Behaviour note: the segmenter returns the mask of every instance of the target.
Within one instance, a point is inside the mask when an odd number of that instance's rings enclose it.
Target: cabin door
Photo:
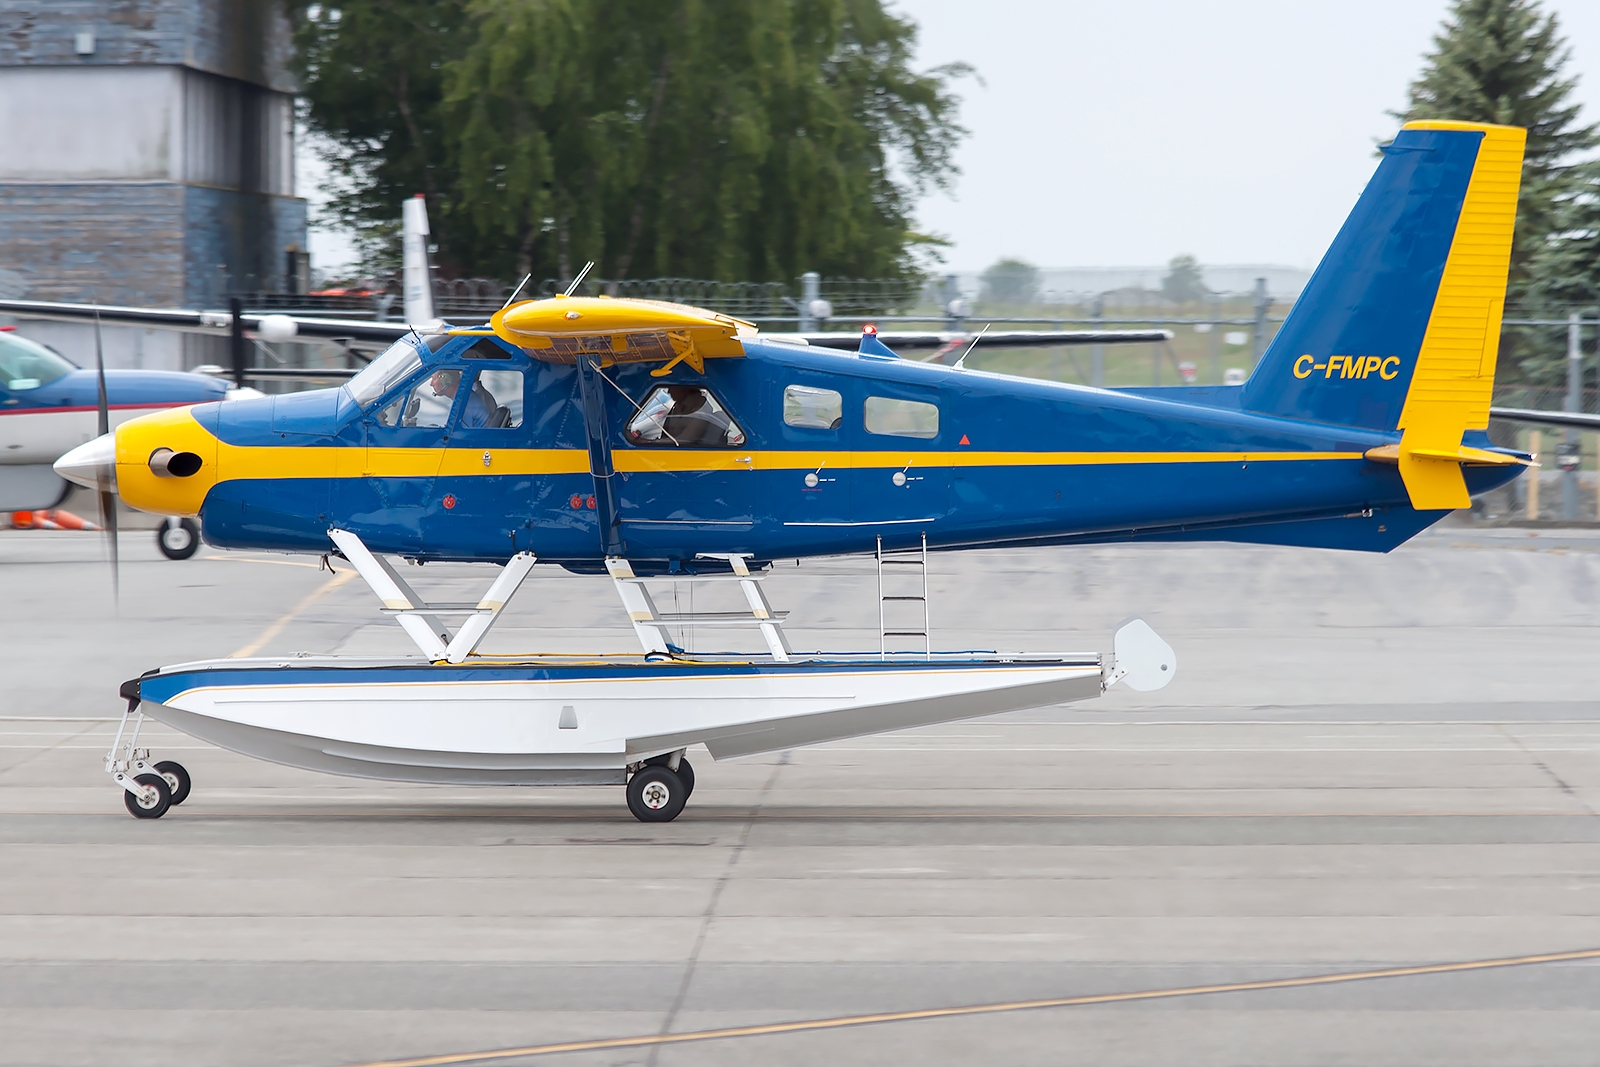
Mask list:
[[[745,430],[736,416],[713,391],[700,385],[659,385],[651,390],[623,430],[624,447],[613,450],[613,462],[620,480],[619,507],[623,536],[630,553],[689,559],[697,552],[736,551],[749,542],[754,526],[755,487],[754,456]]]

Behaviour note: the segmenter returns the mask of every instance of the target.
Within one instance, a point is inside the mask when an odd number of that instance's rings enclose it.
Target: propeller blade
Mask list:
[[[106,533],[113,580],[113,596],[115,605],[120,605],[120,578],[117,504],[115,494],[108,489],[101,489],[98,493],[101,517],[101,524]]]
[[[115,496],[108,486],[101,484],[98,495],[102,530],[106,532],[113,582],[113,592],[114,604],[120,605],[120,578],[117,513]],[[98,390],[97,414],[99,435],[103,436],[109,432],[109,410],[101,327],[97,300],[95,306],[95,332]]]
[[[109,412],[101,328],[98,306],[96,303],[94,316],[98,387],[98,434],[102,436],[109,432]]]

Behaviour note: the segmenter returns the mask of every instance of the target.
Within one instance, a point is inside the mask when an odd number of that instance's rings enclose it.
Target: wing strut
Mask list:
[[[614,488],[614,475],[600,371],[589,354],[580,354],[576,360],[596,505],[602,551],[608,557],[622,557],[626,550],[620,531],[620,523]]]

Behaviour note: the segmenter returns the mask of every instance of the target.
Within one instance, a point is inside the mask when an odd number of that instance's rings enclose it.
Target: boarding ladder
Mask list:
[[[688,573],[636,576],[627,560],[615,557],[606,559],[606,565],[646,654],[683,651],[669,644],[669,628],[755,626],[759,629],[774,660],[789,661],[793,651],[782,628],[788,614],[772,608],[759,584],[767,573],[749,571],[747,555],[702,553],[699,558],[721,559],[728,564],[732,573],[701,575]],[[665,612],[658,610],[645,582],[691,582],[737,581],[749,607],[749,612]]]
[[[918,549],[885,551],[881,535],[877,539],[876,558],[880,609],[880,656],[888,657],[890,639],[921,639],[924,654],[931,653],[930,624],[927,567],[927,538],[924,532]],[[905,619],[909,612],[898,605],[921,605],[921,629],[889,628],[889,616],[892,610],[898,619]],[[907,577],[920,580],[920,595],[904,594]],[[908,627],[916,624],[914,620],[910,622],[896,622],[897,627]],[[892,594],[886,591],[891,584],[898,591]],[[916,568],[916,571],[901,571],[896,568]]]

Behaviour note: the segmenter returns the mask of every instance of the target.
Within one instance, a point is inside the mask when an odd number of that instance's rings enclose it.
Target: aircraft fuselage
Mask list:
[[[682,364],[658,379],[642,364],[612,365],[602,386],[618,535],[634,566],[690,564],[701,553],[749,553],[758,560],[853,553],[914,544],[925,534],[931,548],[1176,539],[1244,540],[1387,551],[1446,513],[1412,510],[1396,467],[1364,458],[1366,450],[1398,441],[1398,433],[1318,424],[1240,411],[1236,389],[1100,390],[750,339],[743,358],[708,360],[703,375]],[[582,570],[597,569],[606,554],[577,368],[540,360],[495,339],[468,336],[420,347],[424,365],[363,406],[344,388],[206,405],[156,417],[119,434],[118,479],[130,504],[173,513],[199,513],[206,542],[223,547],[326,552],[330,525],[356,532],[372,550],[426,560],[503,561],[520,550]],[[643,439],[629,429],[677,385],[707,392],[728,428],[716,443]],[[460,387],[440,425],[408,425],[404,400],[441,369],[460,371]],[[145,452],[160,447],[193,451],[208,461],[194,479],[146,479]],[[487,372],[515,425],[485,426],[469,383]],[[1503,483],[1512,470],[1468,467],[1465,472],[1474,493]]]

